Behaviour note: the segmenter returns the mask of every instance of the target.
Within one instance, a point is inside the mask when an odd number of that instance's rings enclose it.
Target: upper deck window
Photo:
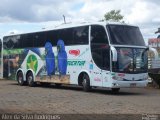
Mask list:
[[[107,25],[108,30],[109,32],[110,38],[110,42],[111,44],[122,45],[132,45],[141,46],[145,46],[145,43],[141,33],[138,27],[123,25]]]

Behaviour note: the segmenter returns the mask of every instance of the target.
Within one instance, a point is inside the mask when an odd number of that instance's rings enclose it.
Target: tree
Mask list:
[[[124,17],[124,16],[119,13],[122,11],[118,10],[111,10],[111,11],[106,13],[104,16],[104,20],[102,21],[107,20],[105,21],[111,20],[117,22],[125,22],[123,21],[122,21]]]

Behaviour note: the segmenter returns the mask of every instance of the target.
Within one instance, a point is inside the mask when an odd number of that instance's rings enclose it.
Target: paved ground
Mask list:
[[[82,91],[81,87],[62,86],[59,88],[52,85],[48,87],[44,87],[40,86],[37,87],[19,86],[16,81],[0,80],[0,113],[35,113],[58,114],[112,114],[147,114],[145,113],[154,114],[160,114],[160,90],[152,88],[139,88],[125,89],[121,89],[119,94],[112,94],[110,90],[98,89],[94,89],[90,92],[87,93]]]

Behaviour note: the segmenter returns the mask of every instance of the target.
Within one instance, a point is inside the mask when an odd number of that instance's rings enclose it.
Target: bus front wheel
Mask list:
[[[82,87],[83,85],[83,90],[86,92],[90,91],[91,87],[90,86],[90,80],[88,75],[86,74],[84,74],[83,76]]]
[[[23,73],[21,71],[17,73],[17,80],[19,85],[23,86],[25,83],[24,79],[23,78]]]
[[[56,88],[57,87],[61,87],[63,85],[59,83],[55,83]]]
[[[34,87],[35,85],[34,78],[32,72],[29,72],[27,75],[27,80],[28,84],[30,87]]]

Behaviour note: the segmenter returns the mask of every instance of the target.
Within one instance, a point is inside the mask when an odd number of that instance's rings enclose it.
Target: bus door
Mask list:
[[[104,86],[105,87],[108,83],[110,75],[110,49],[108,45],[95,45],[94,49],[92,44],[92,57],[95,64],[95,66],[93,68],[93,85],[102,86]]]
[[[103,82],[102,85],[103,87],[107,87],[111,85],[109,85],[110,83],[110,76],[111,72],[110,71],[102,70],[102,78]]]
[[[112,65],[112,61],[117,61],[117,53],[116,49],[112,46],[108,47],[105,49],[105,50],[103,54],[104,54],[103,57],[103,63],[104,69],[102,71],[103,87],[108,87],[112,86],[111,77],[112,71],[111,73],[112,69],[111,71],[112,68],[111,63]]]
[[[92,77],[93,80],[92,85],[95,86],[101,86],[106,87],[108,85],[110,78],[110,72],[111,74],[110,69],[110,52],[109,48],[105,46],[105,48],[99,49],[101,48],[97,49],[95,49],[93,50],[92,48],[92,57],[95,64],[92,69],[93,73],[92,75],[93,79]]]
[[[103,57],[102,62],[102,71],[101,69],[102,73],[101,71],[102,75],[102,85],[103,87],[107,87],[109,83],[110,77],[110,72],[111,74],[110,69],[110,50],[108,45],[107,47],[103,48],[102,51],[102,59]]]
[[[92,79],[92,86],[102,86],[102,76],[101,69],[100,69],[95,65],[90,65],[90,69],[92,69],[92,77],[91,75]],[[96,61],[94,60],[94,62],[98,62]]]
[[[106,82],[108,80],[108,75],[110,68],[110,49],[108,39],[105,28],[103,26],[97,25],[92,25],[91,28],[91,35],[90,39],[91,43],[91,48],[92,58],[94,62],[95,66],[93,68],[93,75],[94,73],[93,78],[94,76],[93,81],[93,85],[100,86],[102,86],[108,83]],[[105,78],[106,81],[105,82],[104,79]]]

